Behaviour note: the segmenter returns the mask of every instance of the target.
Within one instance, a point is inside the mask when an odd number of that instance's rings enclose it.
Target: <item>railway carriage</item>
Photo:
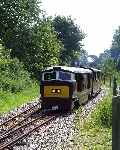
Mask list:
[[[86,102],[93,94],[99,90],[99,86],[96,84],[99,84],[98,80],[97,80],[100,73],[100,71],[96,69],[91,69],[74,67],[56,66],[52,66],[54,67],[49,67],[43,71],[42,72],[42,77],[40,86],[41,100],[41,106],[44,111],[55,110],[66,111],[70,111],[75,105],[79,105]]]
[[[93,73],[92,72],[93,76],[92,83],[93,81],[92,85],[93,83],[92,88],[93,86],[92,91],[92,95],[94,96],[98,93],[100,92],[101,88],[101,70],[100,70],[93,68],[89,68]]]

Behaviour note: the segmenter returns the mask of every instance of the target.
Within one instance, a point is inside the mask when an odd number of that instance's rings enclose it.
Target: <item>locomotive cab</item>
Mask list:
[[[44,111],[55,110],[66,111],[71,110],[73,105],[72,104],[72,100],[75,94],[76,84],[75,77],[74,73],[70,72],[71,71],[64,70],[59,67],[55,67],[51,68],[51,67],[42,72],[42,78],[40,87],[41,97],[41,106]]]

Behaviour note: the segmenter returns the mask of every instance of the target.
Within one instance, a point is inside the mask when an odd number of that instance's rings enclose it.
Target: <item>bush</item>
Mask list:
[[[17,92],[23,89],[31,84],[31,81],[29,73],[25,70],[23,65],[17,58],[11,59],[10,56],[10,51],[9,49],[5,49],[2,45],[1,43],[0,46],[0,91],[8,91],[16,93]]]
[[[98,105],[95,111],[92,115],[92,117],[96,125],[106,127],[111,127],[112,123],[112,98],[111,94],[107,96],[106,96],[102,102]]]
[[[21,105],[33,100],[35,100],[35,98],[39,97],[39,87],[38,83],[35,82],[31,84],[30,83],[29,87],[28,87],[21,91],[16,93],[12,93],[8,91],[0,91],[0,116],[1,114],[1,113],[10,111],[11,110],[15,108],[16,107],[22,106]]]
[[[24,70],[23,64],[19,62],[19,60],[15,58],[16,59],[0,59],[0,85],[1,89],[0,90],[6,91],[17,92],[23,89],[31,84],[31,81],[30,76],[27,71]]]

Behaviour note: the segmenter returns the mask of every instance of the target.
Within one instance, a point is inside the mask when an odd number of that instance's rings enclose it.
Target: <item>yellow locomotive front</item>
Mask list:
[[[55,97],[64,98],[68,98],[69,96],[69,87],[67,86],[56,85],[52,86],[54,85],[50,85],[48,86],[44,86],[44,97]]]
[[[54,110],[67,111],[71,110],[73,105],[73,101],[72,100],[74,96],[76,84],[76,82],[74,78],[74,74],[72,72],[64,70],[59,67],[55,67],[53,68],[49,68],[42,72],[42,78],[40,87],[41,99],[41,106],[44,111]]]

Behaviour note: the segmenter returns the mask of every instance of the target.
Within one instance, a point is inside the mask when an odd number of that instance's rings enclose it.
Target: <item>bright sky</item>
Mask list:
[[[88,54],[93,54],[98,56],[99,54],[100,53],[104,51],[105,49],[110,48],[113,35],[114,32],[120,24],[120,0],[42,0],[42,4],[48,16],[49,15],[53,15],[51,16],[58,15],[62,15],[67,16],[71,15],[73,19],[76,19],[76,22],[87,35],[87,36],[84,41],[84,49],[87,50]]]

